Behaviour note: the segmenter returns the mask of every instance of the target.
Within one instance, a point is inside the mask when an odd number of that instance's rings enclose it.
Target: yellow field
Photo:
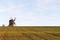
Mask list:
[[[34,27],[30,26],[32,27],[29,26],[25,27],[27,26],[21,27],[22,26],[18,27],[17,26],[15,27],[0,27],[0,40],[60,40],[60,27],[42,27],[36,26]]]

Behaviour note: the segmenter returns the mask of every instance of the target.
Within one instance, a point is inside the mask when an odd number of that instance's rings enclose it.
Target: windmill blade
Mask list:
[[[14,20],[15,22],[16,18],[16,16]]]
[[[10,19],[13,19],[11,16]]]

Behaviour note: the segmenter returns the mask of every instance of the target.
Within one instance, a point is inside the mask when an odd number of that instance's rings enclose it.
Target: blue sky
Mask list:
[[[60,0],[0,0],[0,25],[4,24],[7,25],[8,25],[8,22],[10,18],[11,17],[15,18],[16,16],[16,22],[15,20],[16,24],[17,25],[24,25],[22,26],[27,25],[31,26],[34,25],[43,25],[41,26],[48,25],[54,25],[52,26],[60,25]]]

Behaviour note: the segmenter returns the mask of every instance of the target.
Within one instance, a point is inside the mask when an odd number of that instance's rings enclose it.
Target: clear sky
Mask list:
[[[10,18],[11,17],[15,18],[16,16],[16,22],[15,20],[17,26],[18,25],[56,25],[54,26],[59,25],[60,25],[60,0],[0,0],[0,25],[4,24],[7,25],[8,25],[8,22]]]

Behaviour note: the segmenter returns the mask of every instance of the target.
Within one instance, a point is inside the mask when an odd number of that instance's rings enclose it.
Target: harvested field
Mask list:
[[[39,26],[33,27],[27,27],[29,26],[25,27],[19,27],[15,26],[17,27],[0,27],[0,40],[60,40],[60,27],[37,27]]]

